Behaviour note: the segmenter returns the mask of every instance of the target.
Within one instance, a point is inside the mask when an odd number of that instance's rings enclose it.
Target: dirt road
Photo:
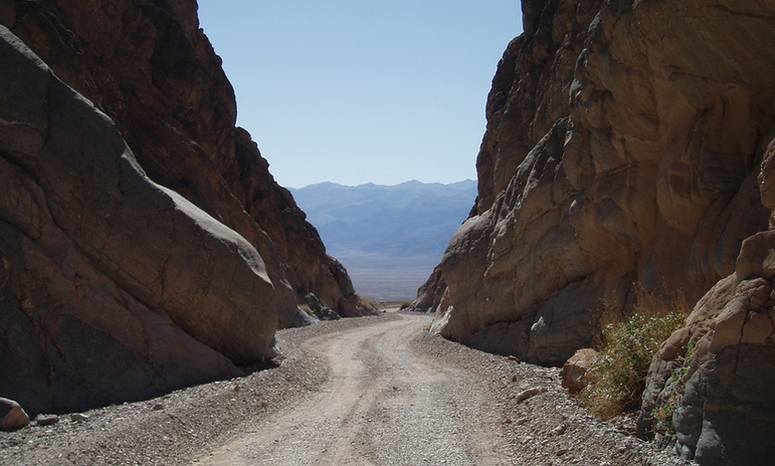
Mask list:
[[[400,315],[399,319],[311,339],[303,343],[305,349],[322,354],[330,366],[330,377],[314,397],[265,419],[248,432],[200,459],[201,463],[214,465],[257,464],[511,464],[508,446],[499,430],[497,408],[484,387],[463,370],[437,362],[413,350],[408,345],[430,321],[429,317],[420,315]]]
[[[671,452],[658,449],[627,434],[627,428],[595,421],[559,384],[559,370],[522,363],[512,358],[488,354],[424,333],[431,316],[389,312],[379,316],[335,321],[278,332],[278,341],[284,357],[279,366],[234,379],[195,386],[150,399],[87,411],[88,421],[74,420],[64,414],[55,426],[33,426],[10,433],[0,433],[0,465],[87,465],[98,464],[161,465],[179,464],[324,465],[361,464],[398,465],[448,464],[483,465],[659,465],[682,464]],[[527,391],[538,393],[524,400],[519,394]]]

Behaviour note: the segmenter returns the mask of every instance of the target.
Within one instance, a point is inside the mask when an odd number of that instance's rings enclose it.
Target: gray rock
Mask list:
[[[542,387],[536,387],[527,389],[518,393],[515,397],[516,402],[521,403],[535,396],[545,392],[547,390]]]
[[[40,414],[35,417],[35,421],[36,425],[41,426],[48,426],[56,424],[59,422],[59,417],[56,415]]]

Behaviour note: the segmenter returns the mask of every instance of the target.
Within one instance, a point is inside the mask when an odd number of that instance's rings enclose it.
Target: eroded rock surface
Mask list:
[[[641,434],[647,436],[655,434],[664,443],[674,443],[678,452],[686,458],[695,458],[702,464],[770,464],[775,462],[775,393],[772,389],[775,377],[775,232],[768,229],[744,240],[734,273],[719,282],[698,302],[683,328],[675,332],[665,343],[651,364],[638,425]],[[764,205],[772,210],[775,206],[769,195],[775,145],[774,141],[766,152],[759,177]]]
[[[577,349],[593,345],[602,323],[637,305],[637,288],[664,297],[680,294],[693,303],[717,281],[733,272],[742,240],[766,227],[769,211],[761,204],[757,181],[764,142],[772,130],[775,87],[775,4],[734,0],[629,1],[561,0],[547,2],[524,0],[523,4],[525,33],[510,43],[498,68],[487,105],[488,124],[477,163],[479,178],[478,202],[471,217],[453,238],[437,273],[422,291],[417,303],[445,315],[439,332],[451,339],[541,364],[563,364]]]
[[[242,364],[252,367],[274,356],[273,335],[278,326],[304,325],[316,317],[302,310],[312,295],[334,316],[354,316],[372,312],[355,293],[344,267],[325,253],[325,248],[288,191],[276,184],[249,133],[235,126],[236,106],[232,89],[221,68],[221,63],[198,24],[195,0],[93,2],[89,0],[0,0],[1,45],[0,110],[0,178],[5,193],[0,198],[0,377],[0,394],[17,399],[31,414],[75,410],[151,396],[174,388],[242,374]]]
[[[111,2],[109,7],[90,0],[0,0],[0,23],[7,26],[47,63],[62,80],[85,96],[112,119],[151,179],[173,190],[246,239],[256,248],[265,261],[267,272],[275,286],[276,302],[282,326],[304,325],[311,318],[297,306],[306,303],[304,296],[312,292],[341,316],[357,316],[371,311],[355,294],[347,273],[335,259],[328,257],[315,229],[309,224],[287,190],[277,185],[268,170],[268,164],[247,132],[235,126],[237,109],[233,90],[221,67],[221,62],[198,23],[196,2],[192,0],[162,0],[158,1],[122,0]]]
[[[480,194],[473,213],[452,240],[441,264],[419,295],[416,307],[439,312],[433,329],[451,339],[494,352],[515,355],[532,363],[561,364],[579,348],[593,345],[603,325],[642,305],[639,290],[647,290],[651,301],[669,301],[679,295],[689,303],[697,303],[684,328],[672,336],[652,364],[640,426],[645,434],[656,428],[655,410],[668,419],[663,438],[671,440],[675,429],[679,452],[707,464],[769,464],[775,451],[773,400],[774,365],[772,280],[775,273],[775,233],[766,230],[775,202],[773,176],[775,117],[775,3],[764,1],[718,0],[597,1],[593,0],[523,1],[525,33],[510,43],[498,68],[487,105],[488,126],[477,162]]]
[[[0,392],[19,401],[31,411],[77,409],[116,401],[147,396],[176,387],[239,374],[236,364],[253,364],[272,357],[277,318],[274,289],[259,253],[249,242],[177,194],[149,180],[111,120],[84,98],[57,78],[42,61],[5,27],[0,26],[0,61],[4,64],[0,87],[0,180],[5,194],[0,198],[0,261],[2,273],[0,303]]]

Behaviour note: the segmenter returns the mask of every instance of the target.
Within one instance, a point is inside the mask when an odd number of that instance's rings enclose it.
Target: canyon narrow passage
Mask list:
[[[503,437],[494,421],[496,406],[474,376],[461,369],[442,364],[412,349],[408,342],[430,322],[429,316],[400,314],[398,319],[376,322],[371,325],[308,340],[305,347],[324,356],[330,367],[329,377],[318,393],[308,399],[264,419],[251,430],[200,459],[200,463],[215,465],[254,464],[511,464]]]

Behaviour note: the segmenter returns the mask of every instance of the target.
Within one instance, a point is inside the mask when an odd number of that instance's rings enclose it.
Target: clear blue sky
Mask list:
[[[475,177],[475,159],[485,126],[484,113],[486,98],[498,60],[508,42],[522,31],[519,0],[226,0],[199,0],[201,25],[223,60],[224,68],[235,89],[238,106],[238,124],[248,129],[271,165],[270,170],[281,185],[297,187],[326,180],[351,185],[369,182],[392,185],[411,179],[429,182],[451,182]]]

